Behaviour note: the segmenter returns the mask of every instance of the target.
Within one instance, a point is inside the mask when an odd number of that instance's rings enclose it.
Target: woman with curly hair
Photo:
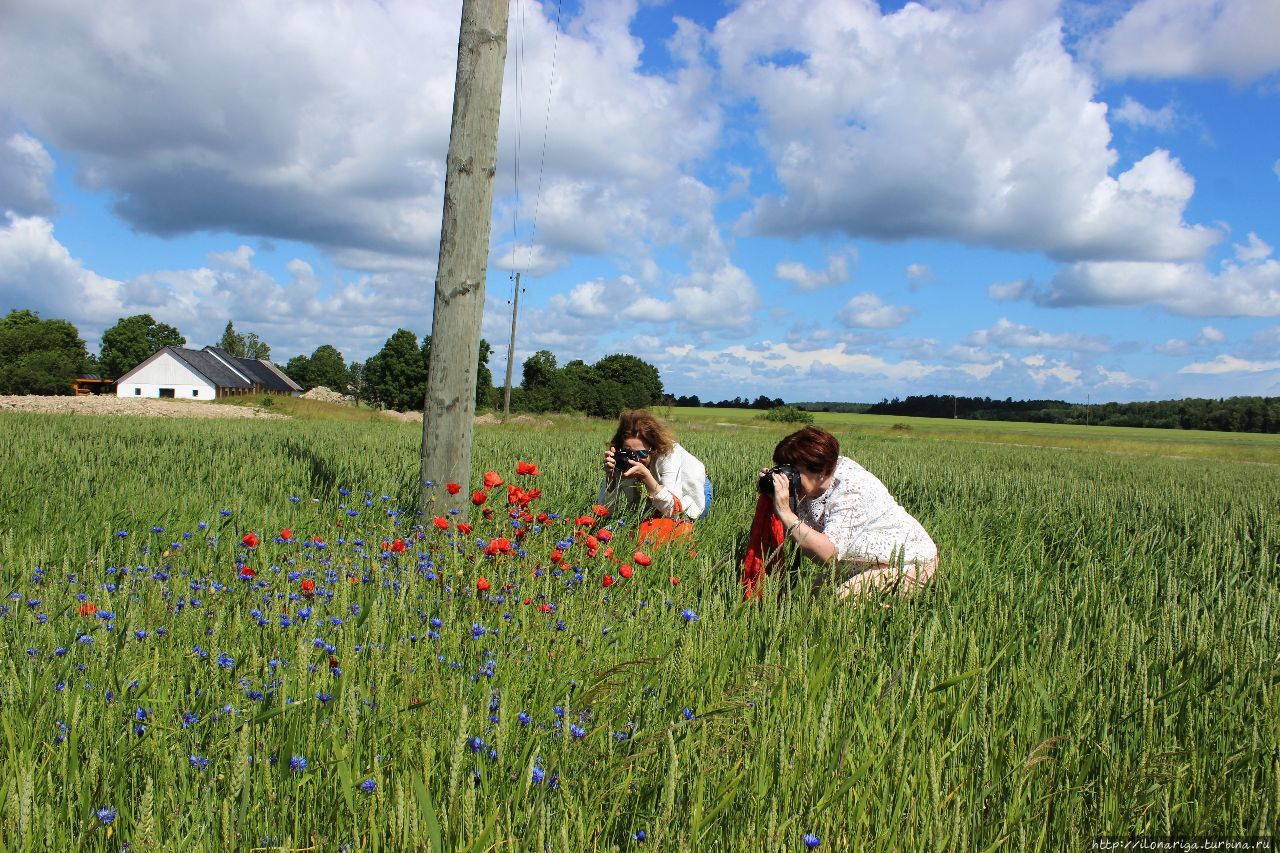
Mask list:
[[[620,499],[628,509],[639,509],[644,504],[650,517],[641,525],[641,538],[659,541],[686,535],[691,528],[690,522],[704,515],[711,496],[711,486],[703,463],[678,444],[670,427],[645,409],[623,411],[609,446],[603,456],[605,479],[599,494],[598,502],[613,507]]]

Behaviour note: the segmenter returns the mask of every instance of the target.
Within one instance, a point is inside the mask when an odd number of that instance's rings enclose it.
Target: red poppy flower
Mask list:
[[[679,578],[675,576],[671,576],[670,580],[673,586],[678,585],[679,581]]]
[[[536,519],[540,524],[548,521],[549,517],[548,513],[542,512],[537,515]]]
[[[449,495],[455,495],[460,492],[462,487],[457,483],[451,482],[446,485],[446,489]]]
[[[317,536],[313,538],[314,544],[323,546],[325,543],[323,538]]]
[[[550,604],[544,602],[537,608],[539,612],[547,613],[552,612],[552,608]]]
[[[96,606],[92,601],[88,601],[80,605],[79,612],[80,616],[91,616],[96,614],[97,610]]]
[[[457,523],[457,530],[464,535],[470,535],[472,531],[472,526],[467,523]]]
[[[259,543],[259,539],[255,533],[250,532],[243,537],[242,541],[244,545],[250,548],[255,548]]]
[[[483,518],[488,519],[492,518],[493,512],[491,508],[485,507],[482,511]]]
[[[612,532],[607,529],[601,529],[596,534],[599,540],[607,542],[607,541],[611,540],[613,535]]]
[[[484,491],[473,491],[472,499],[472,503],[477,506],[479,506],[485,503],[487,499],[487,495]]]
[[[490,590],[490,583],[484,576],[480,576],[476,583],[476,587],[479,592],[486,592]]]
[[[287,541],[291,539],[293,535],[291,530],[288,528],[283,528],[280,535],[282,539]]]
[[[650,557],[642,551],[637,550],[633,555],[633,561],[638,565],[642,567],[646,567],[650,565],[652,561]]]
[[[606,575],[602,577],[601,582],[603,587],[609,587],[614,584],[614,579],[612,575]]]
[[[633,567],[629,564],[624,564],[619,569],[619,575],[625,579],[630,579],[633,575]]]
[[[332,670],[339,668],[339,663],[337,659],[333,655],[329,655],[329,668]]]
[[[593,511],[596,516],[602,518],[609,515],[610,511],[608,507],[600,504],[593,505]]]
[[[433,524],[438,530],[444,531],[448,529],[449,523],[447,519],[443,517],[433,517]]]
[[[490,489],[504,483],[501,477],[497,472],[490,471],[485,473],[484,478],[484,484],[486,489]]]
[[[390,544],[390,550],[394,553],[404,553],[406,549],[406,543],[401,539],[397,538]]]
[[[561,563],[564,559],[564,552],[558,549],[554,550],[550,556],[550,561],[557,563]]]
[[[593,535],[588,535],[585,539],[585,543],[587,548],[594,551],[599,548],[599,540]]]
[[[348,576],[348,580],[350,584],[357,585],[360,583],[360,578],[357,576]]]
[[[242,566],[239,571],[239,575],[241,578],[248,579],[252,578],[256,576],[255,570],[248,566]]]
[[[310,597],[314,594],[315,584],[315,580],[308,578],[302,580],[300,585],[302,594],[306,597]]]
[[[522,461],[518,461],[516,468],[517,475],[538,476],[539,472],[536,465]]]

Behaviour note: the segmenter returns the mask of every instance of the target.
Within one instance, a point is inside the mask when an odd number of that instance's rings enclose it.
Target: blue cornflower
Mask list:
[[[187,711],[182,716],[182,724],[183,728],[189,728],[193,725],[199,722],[199,715],[192,711]]]
[[[140,721],[146,721],[149,717],[149,713],[147,709],[141,707],[137,707],[133,715],[135,720]]]
[[[218,665],[223,668],[233,668],[235,664],[234,658],[227,653],[223,652],[218,655],[217,661]]]
[[[115,536],[122,538],[127,537],[130,533],[126,530],[121,530],[116,532]]]
[[[647,837],[646,833],[644,829],[641,829],[632,835],[632,839],[638,843],[643,844]]]
[[[360,783],[360,789],[367,794],[373,794],[377,789],[377,782],[372,778],[368,778]]]
[[[143,629],[139,629],[134,632],[134,635],[137,640],[144,640],[148,637],[148,632]]]
[[[322,693],[317,694],[317,699],[322,703],[326,703],[332,701],[334,697],[330,694],[322,692]]]
[[[802,839],[807,849],[814,849],[818,847],[820,843],[820,839],[814,834],[810,833],[806,833]]]
[[[687,608],[682,611],[680,615],[685,620],[686,624],[698,620],[697,612]]]
[[[517,718],[520,725],[523,726],[529,726],[531,723],[531,719],[530,715],[526,712],[522,712],[519,713]]]
[[[92,645],[94,641],[92,636],[86,634],[80,636],[77,641],[81,644],[86,645]]]
[[[189,756],[189,761],[192,767],[201,770],[205,769],[209,762],[209,758],[194,754]]]
[[[535,763],[532,769],[531,779],[533,784],[540,784],[544,781],[545,775],[544,769]]]
[[[587,731],[583,728],[575,724],[571,724],[569,729],[572,737],[576,739],[581,739],[586,737]]]
[[[681,710],[685,720],[691,720],[695,718],[695,713],[690,707],[686,707]]]
[[[290,760],[289,766],[292,771],[300,773],[306,770],[308,763],[306,758],[299,755],[295,755]]]
[[[105,805],[99,809],[95,813],[101,824],[104,825],[108,824],[115,820],[118,814],[116,809]]]

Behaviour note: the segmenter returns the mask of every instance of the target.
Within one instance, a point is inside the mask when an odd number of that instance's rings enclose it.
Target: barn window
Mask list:
[[[192,396],[197,398],[199,393],[198,389],[193,389]]]
[[[134,392],[135,396],[140,396],[141,394],[141,389],[137,387],[136,386]]]
[[[161,398],[175,398],[175,389],[171,388],[160,388],[158,396]]]

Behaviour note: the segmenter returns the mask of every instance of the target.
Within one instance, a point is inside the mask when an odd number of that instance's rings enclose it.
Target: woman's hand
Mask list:
[[[790,484],[788,479],[784,474],[774,471],[770,473],[771,469],[762,469],[759,473],[758,478],[768,475],[772,477],[773,485],[773,510],[776,517],[783,522],[784,526],[788,526],[798,518],[792,510],[790,498]]]
[[[615,448],[610,446],[604,455],[604,467],[607,477],[611,479],[614,475],[615,467]]]

